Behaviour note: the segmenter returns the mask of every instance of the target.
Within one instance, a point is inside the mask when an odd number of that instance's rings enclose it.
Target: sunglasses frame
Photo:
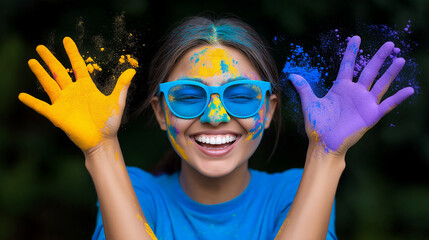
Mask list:
[[[243,116],[238,116],[230,112],[227,107],[224,103],[223,96],[224,92],[228,87],[241,84],[254,84],[261,88],[262,94],[262,99],[265,99],[266,94],[267,90],[272,95],[271,83],[266,81],[258,80],[236,80],[232,81],[220,86],[208,86],[200,82],[189,80],[176,80],[178,81],[166,82],[159,85],[158,96],[160,96],[162,92],[167,105],[174,115],[180,118],[189,119],[195,118],[203,114],[206,110],[211,99],[211,94],[218,94],[221,102],[229,115],[238,118],[248,118],[253,116],[259,111],[263,104],[264,100],[260,103],[256,111],[251,114]],[[168,100],[168,93],[171,88],[182,84],[192,85],[201,87],[205,91],[207,95],[207,99],[204,108],[198,114],[188,117],[177,114],[171,106]]]

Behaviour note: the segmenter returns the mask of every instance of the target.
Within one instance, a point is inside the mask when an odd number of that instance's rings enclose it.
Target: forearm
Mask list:
[[[105,142],[85,153],[85,164],[91,176],[94,183],[99,201],[105,233],[107,239],[156,239],[149,227],[142,211],[129,177],[127,172],[118,140],[116,138]]]
[[[336,191],[340,177],[345,167],[345,155],[336,155],[325,151],[322,146],[316,144],[310,143],[308,150],[303,175],[298,190],[287,216],[276,238],[277,240],[286,239],[326,239],[329,222]]]

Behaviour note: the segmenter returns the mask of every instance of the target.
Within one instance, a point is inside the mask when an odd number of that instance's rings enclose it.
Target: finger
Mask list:
[[[76,45],[71,38],[67,37],[65,37],[63,41],[64,46],[71,63],[75,74],[76,80],[76,81],[82,78],[90,78],[87,67],[84,60],[83,59],[80,54]]]
[[[366,66],[360,75],[358,82],[364,86],[369,90],[381,67],[387,57],[391,54],[394,47],[394,44],[391,42],[386,42],[377,52]]]
[[[63,89],[69,84],[73,82],[72,81],[67,71],[64,67],[55,57],[45,46],[41,45],[40,45],[36,47],[36,50],[45,63],[46,63],[50,70],[52,74],[54,79],[57,81],[59,86]]]
[[[57,99],[59,95],[61,90],[56,81],[50,77],[50,76],[40,64],[37,60],[33,59],[30,59],[28,63],[29,66],[32,71],[38,79],[46,93],[47,93],[51,101],[52,102],[53,102]]]
[[[406,61],[402,58],[398,58],[393,61],[392,65],[388,68],[381,78],[380,77],[374,85],[370,92],[377,98],[377,99],[379,103],[381,99],[384,95],[388,89],[391,83],[399,73],[403,67]]]
[[[300,96],[303,107],[307,106],[311,99],[315,97],[315,96],[311,87],[307,81],[301,76],[296,74],[291,74],[290,73],[289,78],[298,92]]]
[[[382,116],[383,116],[392,110],[398,105],[414,93],[414,89],[411,87],[407,87],[400,90],[392,96],[391,96],[383,101],[379,106],[379,111],[381,115]]]
[[[129,86],[132,79],[136,72],[134,69],[129,69],[127,70],[121,74],[111,95],[118,96],[124,87],[128,87]]]
[[[359,36],[353,36],[349,41],[348,45],[341,63],[339,72],[337,78],[337,80],[348,80],[352,81],[353,79],[353,75],[356,57],[358,52],[361,40]]]
[[[20,93],[18,97],[20,101],[40,114],[44,116],[49,119],[50,113],[50,106],[49,104],[34,97],[28,94],[24,93]]]

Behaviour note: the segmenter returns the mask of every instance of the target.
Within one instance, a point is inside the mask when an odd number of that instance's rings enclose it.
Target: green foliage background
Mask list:
[[[27,65],[29,58],[38,58],[34,48],[39,44],[45,44],[51,47],[62,62],[69,64],[61,45],[62,36],[79,37],[78,20],[83,18],[85,25],[85,37],[79,46],[82,52],[93,47],[90,37],[101,34],[108,40],[114,18],[124,12],[127,28],[139,33],[140,44],[146,44],[136,54],[140,63],[128,112],[138,107],[144,97],[141,89],[145,82],[148,65],[160,39],[174,23],[186,16],[194,15],[209,10],[216,13],[229,12],[237,15],[253,26],[268,40],[280,35],[287,39],[297,39],[310,45],[317,44],[315,36],[335,28],[342,28],[354,33],[356,22],[402,27],[411,19],[413,40],[419,43],[414,53],[421,70],[418,78],[421,90],[411,103],[407,102],[398,107],[397,111],[387,116],[364,136],[362,140],[350,150],[347,156],[347,166],[340,183],[337,195],[337,232],[340,239],[426,239],[429,234],[429,126],[428,90],[429,48],[429,0],[363,0],[359,1],[271,0],[236,2],[222,0],[216,1],[189,1],[99,0],[88,2],[44,0],[0,1],[0,217],[0,239],[89,239],[94,228],[96,213],[96,195],[90,178],[85,168],[83,155],[67,138],[62,132],[45,119],[20,103],[17,98],[19,92],[24,91],[43,99],[48,100]],[[127,164],[150,169],[169,147],[168,140],[151,119],[152,115],[148,112],[130,120],[121,130],[120,139]],[[262,144],[251,161],[252,167],[272,172],[303,166],[307,143],[301,127],[285,115],[280,143],[273,158],[269,163],[264,160],[269,156],[274,139],[274,130],[268,131]],[[273,45],[280,70],[285,55]]]

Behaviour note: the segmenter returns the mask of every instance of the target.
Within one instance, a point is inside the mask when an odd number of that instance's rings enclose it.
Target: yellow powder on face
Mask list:
[[[232,77],[238,77],[240,74],[236,67],[237,63],[234,63],[232,58],[228,51],[224,49],[216,47],[208,47],[195,54],[191,58],[191,68],[189,73],[191,77],[201,78],[205,78],[217,76],[224,74],[232,75]]]
[[[173,129],[175,128],[171,125],[170,112],[167,107],[166,104],[165,102],[164,105],[166,110],[165,112],[165,116],[166,120],[167,128],[169,128],[168,132],[168,136],[173,147],[177,152],[184,160],[188,160],[188,158],[184,151],[177,143],[175,138],[172,134],[171,131],[175,130]]]
[[[230,118],[226,111],[226,110],[222,104],[218,94],[211,96],[211,98],[212,98],[208,106],[209,111],[208,116],[210,120],[210,121],[215,122],[225,121],[226,122],[230,120]]]
[[[118,152],[115,152],[115,160],[118,161]]]
[[[142,217],[138,212],[137,217],[140,221],[143,221],[143,218]]]
[[[145,223],[146,231],[152,239],[153,240],[157,240],[157,238],[150,227],[148,223]]]
[[[89,57],[84,61],[88,63],[89,62],[94,62],[94,60],[90,57]]]

